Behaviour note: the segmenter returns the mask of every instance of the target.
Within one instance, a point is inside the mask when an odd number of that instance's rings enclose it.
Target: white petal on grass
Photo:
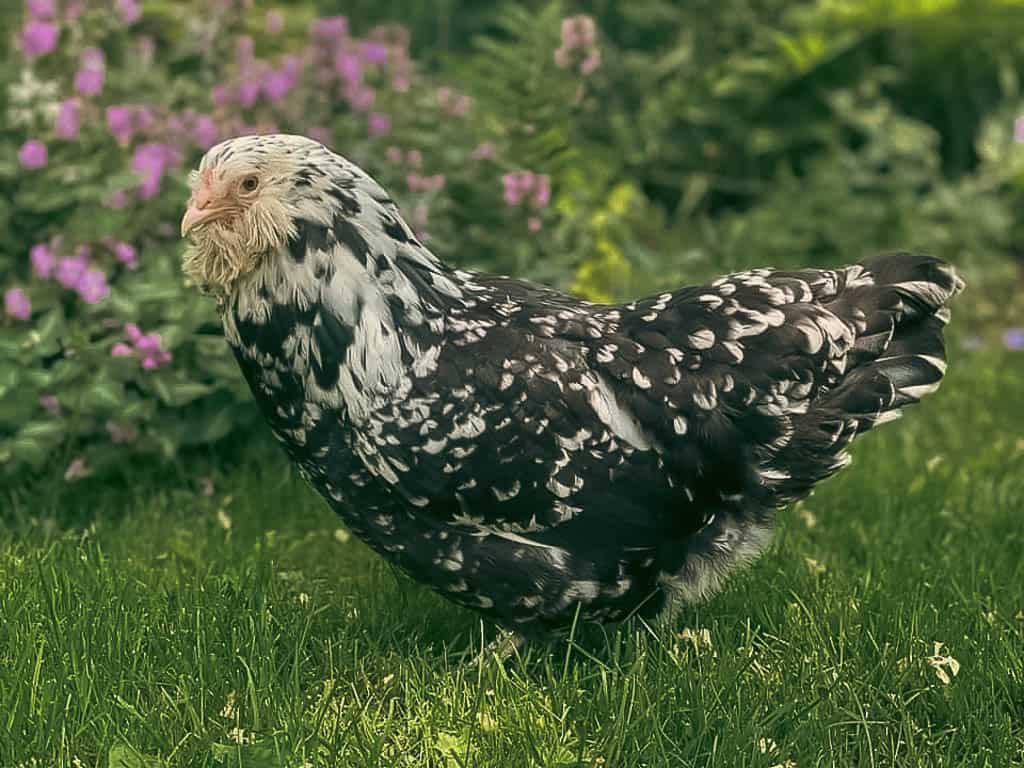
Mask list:
[[[952,678],[958,676],[960,669],[960,663],[954,657],[941,653],[944,647],[943,643],[936,641],[933,645],[933,655],[927,657],[926,661],[933,669],[936,675],[944,685],[948,685],[952,682]]]

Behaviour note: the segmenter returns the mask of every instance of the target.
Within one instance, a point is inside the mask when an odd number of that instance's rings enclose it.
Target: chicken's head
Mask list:
[[[329,221],[338,203],[339,189],[354,186],[362,172],[315,140],[289,134],[265,136],[246,136],[227,140],[211,148],[190,176],[191,196],[181,224],[181,234],[192,241],[183,258],[183,270],[188,277],[214,292],[225,292],[237,281],[280,253],[298,236],[298,222]]]

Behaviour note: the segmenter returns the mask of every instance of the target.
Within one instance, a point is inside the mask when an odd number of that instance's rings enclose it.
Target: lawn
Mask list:
[[[334,517],[285,467],[275,449],[256,446],[241,465],[218,476],[210,497],[189,469],[141,470],[123,487],[87,480],[68,489],[63,482],[5,491],[0,540],[0,766],[162,766],[607,766],[1024,766],[1024,411],[1024,354],[955,349],[944,390],[902,419],[859,442],[853,465],[802,504],[781,512],[777,537],[769,553],[712,601],[686,610],[668,626],[581,627],[575,642],[532,651],[525,659],[475,669],[458,665],[458,655],[492,636],[493,630],[400,575],[341,529]]]

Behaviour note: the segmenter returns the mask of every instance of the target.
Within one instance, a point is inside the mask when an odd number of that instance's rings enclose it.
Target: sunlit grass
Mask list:
[[[214,497],[200,496],[198,480],[177,468],[164,477],[151,472],[120,488],[85,483],[70,497],[61,484],[7,495],[0,539],[0,765],[5,766],[479,766],[937,766],[1024,765],[1024,356],[959,352],[944,389],[916,411],[857,445],[854,465],[802,504],[783,512],[772,551],[708,604],[686,610],[669,629],[629,624],[616,631],[582,627],[578,643],[533,652],[524,662],[472,671],[456,666],[455,657],[492,633],[474,618],[396,573],[342,530],[333,515],[284,468],[276,452],[256,451],[247,464],[217,479]]]

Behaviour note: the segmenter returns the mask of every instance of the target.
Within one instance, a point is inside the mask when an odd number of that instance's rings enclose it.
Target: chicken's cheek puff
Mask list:
[[[565,629],[575,620],[619,621],[633,614],[651,617],[680,602],[702,600],[720,587],[730,570],[756,557],[769,541],[775,509],[800,498],[846,463],[852,440],[937,388],[946,369],[942,332],[949,315],[946,304],[963,284],[951,266],[926,256],[898,252],[836,270],[752,270],[621,305],[596,305],[526,281],[449,268],[418,240],[387,192],[351,162],[306,137],[278,135],[232,139],[210,149],[196,172],[181,231],[192,240],[182,262],[186,276],[217,299],[226,338],[269,425],[301,473],[359,536],[380,554],[453,601],[480,611],[523,638]]]

